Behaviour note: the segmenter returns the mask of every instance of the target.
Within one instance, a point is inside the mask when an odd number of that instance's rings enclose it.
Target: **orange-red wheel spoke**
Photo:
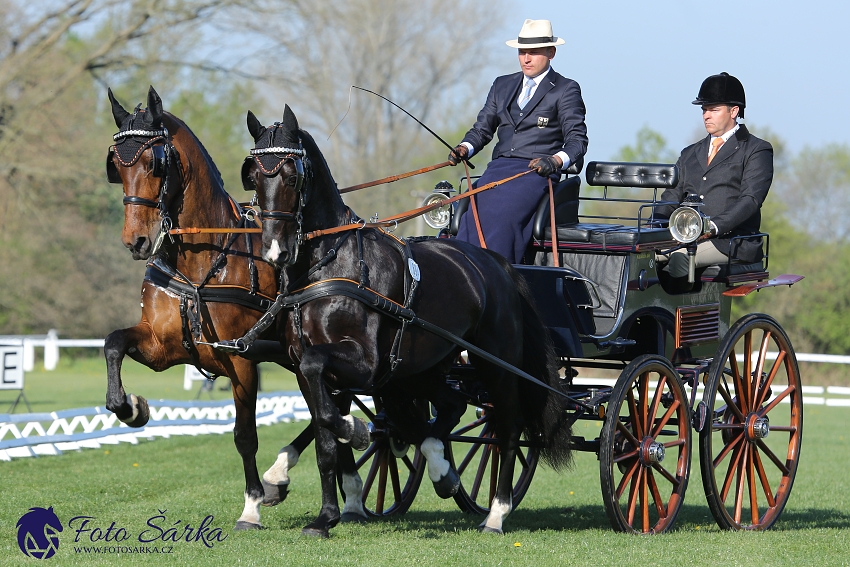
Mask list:
[[[738,443],[739,447],[732,452],[733,457],[730,460],[721,493],[721,500],[726,501],[736,470],[738,470],[740,461],[745,449],[743,446],[747,443]]]
[[[789,474],[789,470],[783,461],[781,461],[767,445],[761,440],[757,440],[756,444],[761,451],[765,453],[765,454],[783,474],[783,476]]]
[[[782,366],[786,356],[786,352],[782,349],[777,356],[765,382],[761,387],[759,394],[754,407],[757,408],[767,401],[766,396],[769,391],[775,377]]]
[[[630,419],[631,419],[635,437],[642,438],[644,434],[643,431],[642,424],[639,418],[639,413],[635,399],[633,390],[629,389],[627,393],[627,398],[629,414]]]
[[[680,404],[680,400],[674,400],[674,401],[667,410],[662,418],[658,422],[654,430],[650,434],[654,439],[658,436],[663,428],[669,421],[674,412],[679,408]]]
[[[748,454],[747,463],[747,482],[749,486],[751,515],[751,520],[753,524],[757,524],[759,519],[758,509],[756,479],[754,463],[754,455],[755,451],[750,450]]]
[[[667,378],[662,375],[657,384],[655,393],[652,401],[651,408],[647,416],[646,430],[650,431],[652,428],[653,419],[657,414],[662,395],[665,389]],[[655,432],[649,434],[653,436],[653,437],[657,435],[657,431],[661,429],[656,427]]]
[[[650,427],[650,423],[651,417],[648,412],[649,382],[649,372],[644,372],[639,378],[638,383],[640,390],[640,399],[639,408],[640,412],[636,417],[637,420],[642,421],[641,428],[641,437],[648,434]]]
[[[725,429],[734,430],[738,430],[739,432],[722,450],[713,461],[713,468],[717,468],[730,452],[732,452],[739,443],[743,442],[744,434],[743,426],[739,425],[735,427],[715,427],[715,430]]]
[[[492,452],[492,445],[488,444],[483,450],[474,479],[472,488],[470,491],[470,496],[473,500],[477,500],[478,493],[481,486],[490,456]]]
[[[651,469],[647,469],[647,477],[649,485],[649,489],[657,512],[660,519],[665,519],[667,516],[667,509],[662,498]]]
[[[742,413],[743,406],[743,399],[738,394],[738,403],[737,404],[728,389],[728,387],[725,383],[720,385],[717,390],[726,404],[726,407],[737,417],[740,422],[744,422],[746,419],[744,413]],[[742,403],[742,405],[739,409],[738,405]],[[736,389],[740,387],[736,385]]]
[[[672,474],[668,471],[659,463],[653,463],[652,468],[656,470],[660,474],[669,482],[672,484],[674,490],[677,490],[681,482]]]
[[[626,438],[628,442],[632,444],[632,446],[637,447],[640,445],[640,442],[625,425],[622,421],[617,420],[616,426],[617,430],[623,434]]]
[[[485,446],[485,450],[489,448],[489,444],[485,444],[473,443],[470,448],[463,460],[457,468],[457,471],[459,475],[463,474],[469,464],[481,448],[483,446]]]
[[[796,388],[792,386],[790,386],[774,397],[776,398],[767,406],[762,410],[758,413],[762,416],[766,415],[776,407],[781,401],[792,393],[795,392]]]
[[[637,466],[637,473],[632,477],[629,491],[628,508],[628,524],[632,526],[634,525],[635,517],[635,511],[637,500],[639,487],[644,470],[643,467]]]
[[[380,468],[378,482],[378,492],[376,501],[375,510],[378,514],[382,514],[384,510],[384,505],[386,493],[388,464],[389,458],[382,458],[380,464]]]
[[[769,507],[773,508],[776,504],[769,481],[758,451],[754,451],[754,459],[756,468],[758,472],[760,482]]]
[[[639,460],[635,459],[634,462],[629,465],[627,470],[624,474],[615,492],[617,500],[619,500],[624,492],[627,484],[632,481],[636,473],[640,467],[640,463]]]

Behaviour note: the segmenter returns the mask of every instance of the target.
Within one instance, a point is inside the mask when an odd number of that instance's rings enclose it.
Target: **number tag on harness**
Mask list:
[[[421,281],[420,280],[420,272],[418,264],[411,258],[408,259],[408,268],[412,278],[417,282]]]

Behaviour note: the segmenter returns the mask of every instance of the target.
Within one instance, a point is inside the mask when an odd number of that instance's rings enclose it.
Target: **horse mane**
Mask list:
[[[301,142],[308,155],[315,174],[318,171],[327,178],[323,181],[332,185],[335,190],[332,193],[338,200],[341,206],[344,206],[342,199],[328,164],[323,154],[319,148],[311,134],[307,131],[300,128],[298,130],[301,137]]]
[[[210,174],[211,179],[217,188],[226,194],[224,186],[224,182],[220,172],[215,163],[203,144],[186,123],[168,111],[163,111],[163,117],[167,117],[176,123],[179,127],[184,129],[192,138],[197,145],[204,159]]]

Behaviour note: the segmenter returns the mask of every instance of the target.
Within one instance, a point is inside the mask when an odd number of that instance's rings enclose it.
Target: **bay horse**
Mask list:
[[[343,202],[326,161],[312,137],[299,127],[293,111],[286,105],[281,122],[265,128],[249,110],[246,122],[256,145],[242,167],[244,189],[257,192],[263,222],[262,257],[281,268],[288,282],[283,304],[292,314],[278,320],[278,330],[310,392],[308,403],[316,429],[316,450],[322,488],[322,507],[318,517],[304,528],[303,533],[326,537],[340,516],[332,474],[336,465],[336,440],[354,443],[363,436],[364,423],[339,413],[329,397],[329,392],[369,392],[380,397],[390,417],[403,423],[409,442],[419,444],[428,462],[428,474],[440,496],[448,497],[460,482],[444,455],[446,438],[466,408],[447,394],[446,376],[462,348],[444,336],[446,332],[519,368],[553,389],[560,381],[554,349],[523,278],[499,254],[451,239],[413,239],[404,241],[381,229],[369,228]],[[512,510],[513,466],[521,433],[543,444],[542,455],[555,469],[568,463],[570,455],[570,425],[556,395],[540,385],[520,384],[518,376],[480,354],[470,352],[471,360],[489,394],[500,457],[497,487],[488,515],[478,529],[502,534],[503,519]],[[413,398],[427,398],[438,410],[433,425],[413,418]],[[330,229],[356,223],[361,228],[331,233]],[[436,334],[415,323],[426,321],[440,329]]]
[[[277,293],[277,271],[257,256],[262,241],[259,234],[217,233],[180,234],[171,240],[168,229],[209,227],[231,229],[255,225],[251,217],[224,190],[221,176],[208,152],[184,122],[163,110],[161,98],[151,86],[146,108],[137,107],[131,114],[108,92],[118,131],[105,163],[110,182],[123,184],[125,212],[122,240],[136,260],[149,260],[141,293],[141,321],[135,326],[109,333],[104,346],[108,375],[107,408],[131,427],[144,427],[150,416],[145,398],[125,392],[120,374],[125,355],[158,372],[178,364],[193,364],[207,372],[230,377],[236,412],[233,440],[242,459],[246,483],[244,509],[236,524],[236,530],[261,528],[259,505],[274,506],[286,497],[289,483],[288,470],[295,465],[301,452],[313,439],[313,428],[309,426],[292,443],[282,448],[274,465],[259,478],[256,462],[258,446],[255,415],[258,384],[257,361],[272,361],[292,370],[292,363],[277,341],[257,341],[249,359],[198,343],[241,334],[257,322]],[[349,494],[356,494],[348,508],[351,515],[366,518],[356,491],[358,478],[348,481]]]

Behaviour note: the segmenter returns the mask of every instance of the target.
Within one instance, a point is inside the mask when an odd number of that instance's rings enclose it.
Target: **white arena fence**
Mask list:
[[[137,444],[140,439],[150,440],[180,435],[222,434],[232,432],[235,420],[235,407],[232,400],[187,402],[162,400],[148,400],[151,416],[149,423],[143,428],[129,428],[104,407],[72,409],[46,413],[0,414],[0,461],[10,461],[14,458],[61,454],[66,451],[128,443]],[[44,347],[44,368],[53,370],[59,360],[59,347],[103,347],[103,339],[80,340],[76,339],[62,340],[52,331],[46,335],[23,337],[0,336],[0,346],[11,345],[23,348],[23,371],[32,371],[34,363],[34,347]],[[258,395],[256,420],[258,425],[264,425],[310,419],[309,410],[300,392],[276,392]],[[803,385],[803,404],[839,407],[850,407],[850,387]],[[850,364],[850,356],[797,353],[798,361],[805,362]],[[573,380],[577,384],[614,385],[615,379],[589,378],[580,377]],[[186,366],[184,389],[190,389],[192,381],[205,379],[192,367]],[[371,398],[362,398],[368,406],[373,407]]]
[[[199,435],[232,433],[235,421],[235,406],[232,400],[204,402],[187,402],[163,400],[148,400],[151,415],[148,424],[141,428],[130,428],[104,407],[79,408],[47,413],[0,414],[0,461],[10,461],[15,458],[49,455],[60,455],[63,451],[78,450],[126,443],[137,444],[140,439],[149,440],[181,435]],[[276,392],[258,395],[256,417],[258,426],[311,419],[308,407],[300,392]],[[374,408],[371,398],[361,398],[367,407]]]

